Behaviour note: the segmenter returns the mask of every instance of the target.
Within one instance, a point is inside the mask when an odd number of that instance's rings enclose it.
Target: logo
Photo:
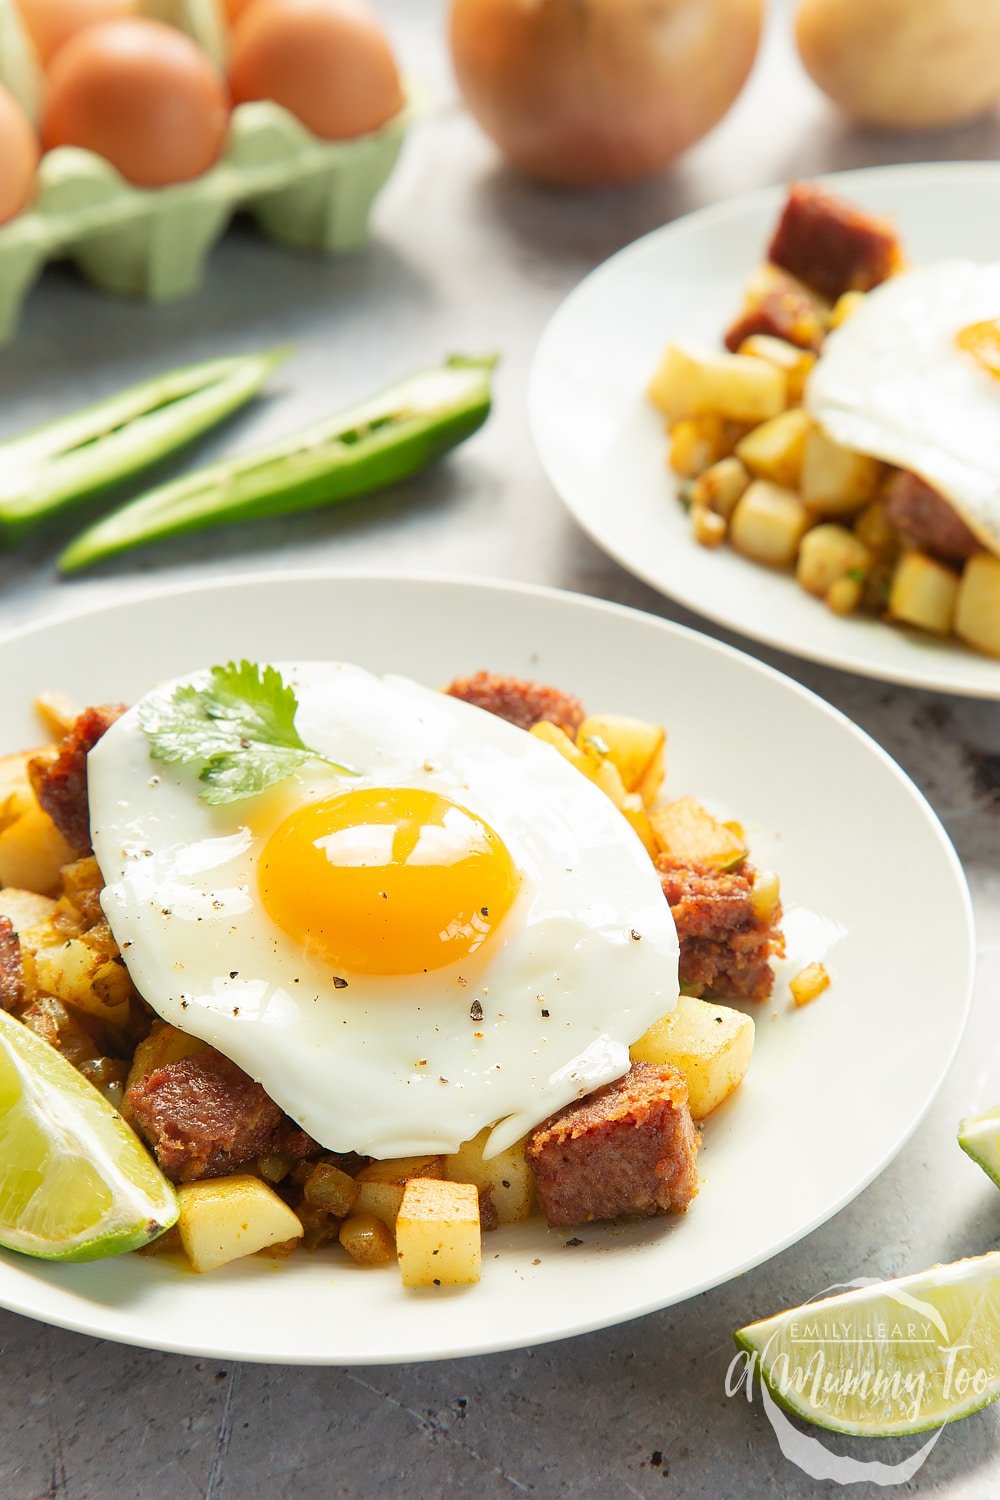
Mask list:
[[[844,1485],[865,1482],[887,1487],[906,1483],[923,1465],[942,1433],[944,1424],[934,1426],[934,1414],[987,1394],[992,1372],[969,1364],[970,1343],[952,1339],[938,1308],[898,1288],[884,1288],[893,1315],[879,1318],[864,1309],[829,1309],[823,1300],[843,1291],[879,1284],[874,1279],[864,1278],[826,1288],[783,1333],[780,1350],[768,1345],[762,1352],[742,1350],[730,1362],[725,1381],[726,1396],[735,1397],[742,1389],[749,1403],[759,1391],[763,1408],[784,1456],[813,1479]],[[865,1424],[872,1433],[935,1428],[917,1450],[899,1463],[865,1461],[834,1451],[825,1440],[801,1432],[782,1411],[767,1384],[793,1405],[808,1407],[819,1425],[849,1420]],[[761,1363],[768,1372],[768,1383],[762,1378]]]

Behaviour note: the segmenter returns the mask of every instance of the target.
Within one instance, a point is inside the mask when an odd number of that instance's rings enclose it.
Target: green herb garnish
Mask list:
[[[182,684],[167,694],[156,694],[140,704],[139,717],[154,759],[168,763],[200,765],[201,798],[212,805],[224,804],[255,795],[290,776],[298,767],[311,760],[322,761],[346,775],[358,773],[306,745],[295,728],[298,698],[276,668],[245,661],[211,668],[209,679],[204,685]]]

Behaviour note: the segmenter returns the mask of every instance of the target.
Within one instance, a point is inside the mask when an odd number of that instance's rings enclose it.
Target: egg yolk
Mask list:
[[[520,877],[510,853],[495,831],[477,815],[438,793],[414,788],[359,788],[298,807],[271,835],[262,851],[258,879],[263,903],[271,919],[306,951],[340,971],[374,975],[414,974],[458,962],[479,948],[504,919],[516,895]]]

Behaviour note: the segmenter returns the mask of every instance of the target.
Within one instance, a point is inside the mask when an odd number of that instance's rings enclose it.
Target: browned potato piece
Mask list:
[[[432,1155],[370,1162],[354,1178],[360,1189],[354,1206],[357,1214],[373,1213],[390,1228],[394,1228],[407,1182],[415,1178],[443,1178],[445,1174],[445,1159],[443,1155]]]
[[[706,353],[676,343],[668,346],[648,388],[649,397],[670,420],[707,415],[715,415],[731,421],[758,423],[776,415],[787,406],[787,378],[784,371],[765,361],[742,355]]]
[[[415,1178],[407,1183],[396,1225],[397,1257],[404,1286],[417,1287],[466,1285],[478,1282],[481,1268],[481,1235],[478,1191],[474,1185]]]

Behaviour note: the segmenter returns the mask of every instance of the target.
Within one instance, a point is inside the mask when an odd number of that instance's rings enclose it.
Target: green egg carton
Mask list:
[[[59,146],[42,157],[33,202],[19,216],[0,227],[0,343],[13,336],[23,300],[49,260],[72,259],[92,284],[111,293],[160,301],[184,296],[199,286],[207,257],[237,211],[248,210],[266,237],[289,247],[330,255],[356,250],[366,242],[371,205],[395,165],[412,110],[409,105],[374,133],[345,142],[319,140],[283,107],[264,101],[234,107],[226,149],[216,165],[198,179],[154,190],[133,187],[108,163],[90,151]],[[36,119],[40,94],[40,70],[11,0],[0,0],[0,79]],[[144,10],[183,29],[219,63],[225,52],[225,34],[216,0],[151,0]]]

